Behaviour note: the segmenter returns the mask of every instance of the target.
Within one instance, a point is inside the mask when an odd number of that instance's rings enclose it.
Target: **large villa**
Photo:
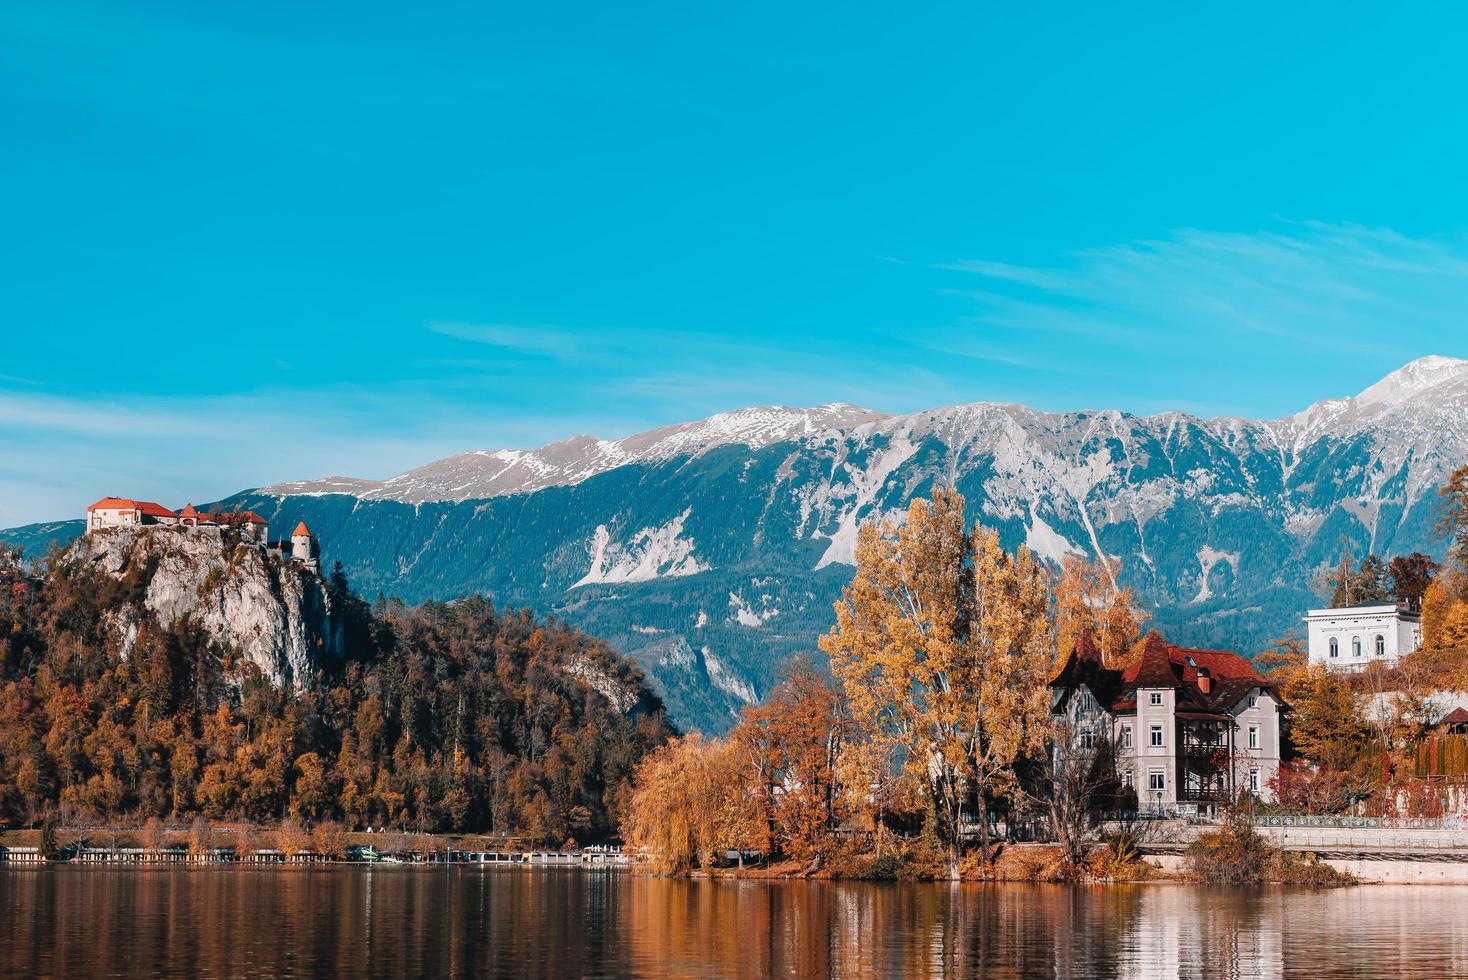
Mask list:
[[[1263,799],[1271,799],[1270,782],[1280,766],[1281,720],[1285,707],[1271,683],[1239,654],[1174,646],[1153,635],[1139,659],[1124,670],[1108,669],[1088,635],[1084,634],[1051,682],[1053,714],[1067,721],[1076,744],[1084,749],[1106,738],[1114,749],[1116,773],[1123,785],[1134,787],[1140,806],[1146,809],[1212,811],[1246,789]]]

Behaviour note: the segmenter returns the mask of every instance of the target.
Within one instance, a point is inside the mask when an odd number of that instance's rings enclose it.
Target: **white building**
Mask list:
[[[260,544],[267,544],[270,524],[266,519],[251,511],[230,511],[200,512],[190,502],[180,512],[175,512],[155,502],[112,497],[105,497],[87,507],[87,532],[104,528],[155,525],[171,525],[194,529],[204,529],[218,534],[222,528],[235,528],[244,540]]]
[[[1376,602],[1340,608],[1313,609],[1303,618],[1307,626],[1309,664],[1340,670],[1358,670],[1375,661],[1391,662],[1419,648],[1421,641],[1420,615],[1396,604]]]
[[[151,524],[179,524],[179,515],[156,502],[135,500],[127,498],[105,497],[87,507],[87,531],[105,527],[128,526]]]
[[[291,542],[293,559],[314,568],[319,567],[319,546],[316,538],[309,529],[304,521],[300,521],[292,533]]]

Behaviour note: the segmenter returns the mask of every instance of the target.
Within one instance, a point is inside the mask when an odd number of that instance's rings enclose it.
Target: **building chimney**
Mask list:
[[[1200,692],[1206,695],[1211,692],[1211,675],[1208,668],[1200,667],[1197,670],[1197,685]]]

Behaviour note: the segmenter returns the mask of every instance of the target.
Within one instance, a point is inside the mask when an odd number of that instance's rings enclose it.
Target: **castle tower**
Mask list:
[[[313,564],[317,561],[319,553],[316,539],[305,523],[301,520],[292,533],[291,539],[293,559]]]

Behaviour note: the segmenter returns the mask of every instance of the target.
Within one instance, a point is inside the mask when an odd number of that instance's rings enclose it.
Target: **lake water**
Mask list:
[[[0,974],[20,976],[669,976],[1253,977],[1468,977],[1468,888],[1371,886],[1336,890],[1217,890],[1177,885],[1095,887],[673,880],[609,870],[470,868],[185,869],[68,868],[0,869]]]

